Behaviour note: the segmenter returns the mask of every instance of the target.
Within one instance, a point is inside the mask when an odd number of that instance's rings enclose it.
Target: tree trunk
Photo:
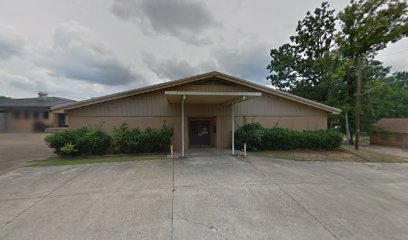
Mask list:
[[[349,126],[348,111],[345,111],[345,124],[346,134],[347,140],[347,144],[352,145],[353,143],[351,137]]]
[[[359,146],[360,128],[360,124],[361,104],[361,86],[363,74],[363,68],[361,59],[362,58],[358,59],[357,73],[357,77],[356,94],[355,93],[356,97],[355,116],[355,149],[358,150],[359,150]]]

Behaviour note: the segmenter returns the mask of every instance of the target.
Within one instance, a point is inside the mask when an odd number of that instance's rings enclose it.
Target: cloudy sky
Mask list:
[[[303,18],[307,10],[312,10],[320,5],[321,1],[313,0],[302,1],[296,0],[230,0],[226,1],[212,0],[205,1],[183,0],[67,0],[0,0],[0,95],[14,97],[33,97],[39,91],[45,91],[52,95],[79,100],[94,97],[216,70],[263,84],[268,84],[266,66],[269,61],[269,50],[287,42],[289,36],[293,34],[298,20]],[[408,69],[408,40],[403,40],[381,52],[378,58],[397,70]],[[336,0],[330,1],[333,8],[342,9],[348,1]]]

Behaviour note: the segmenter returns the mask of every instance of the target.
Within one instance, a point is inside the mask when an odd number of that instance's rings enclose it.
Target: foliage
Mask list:
[[[296,30],[296,35],[290,37],[290,43],[282,45],[281,47],[271,50],[270,55],[272,59],[267,68],[271,73],[268,77],[271,81],[273,85],[277,87],[281,90],[286,90],[313,100],[322,101],[326,101],[331,85],[326,83],[330,82],[331,73],[337,64],[337,56],[329,51],[333,48],[334,39],[335,23],[336,18],[334,14],[334,10],[329,10],[329,3],[323,2],[320,8],[316,8],[313,13],[307,12],[306,16],[303,20],[299,21]]]
[[[66,142],[64,146],[60,148],[61,154],[61,155],[66,156],[71,156],[75,154],[75,152],[79,151],[75,148],[75,145],[69,142],[67,144]]]
[[[406,1],[392,0],[352,0],[349,5],[337,14],[329,8],[329,4],[325,2],[312,13],[308,12],[303,20],[299,21],[296,30],[296,34],[289,38],[290,42],[270,51],[271,61],[267,68],[270,72],[268,78],[274,86],[281,90],[287,91],[303,97],[337,107],[348,113],[351,130],[353,126],[356,82],[356,72],[357,62],[363,63],[364,71],[362,86],[364,92],[373,88],[377,89],[362,96],[362,131],[368,131],[373,123],[382,117],[398,117],[407,116],[407,109],[403,107],[407,102],[408,90],[405,83],[398,83],[407,78],[408,72],[393,73],[379,61],[374,58],[378,52],[386,47],[388,43],[397,41],[408,36],[408,13]],[[330,126],[344,131],[345,120],[343,115],[330,116]]]
[[[343,139],[341,134],[335,131],[331,130],[320,130],[318,131],[304,131],[301,135],[301,139],[299,143],[300,148],[315,149],[319,149],[330,150],[338,148],[341,144]]]
[[[287,129],[280,128],[274,127],[275,128],[265,129],[264,132],[265,132],[264,137],[262,140],[264,148],[264,150],[289,150],[303,147],[300,143],[302,142],[303,134],[303,133]]]
[[[123,123],[120,127],[114,128],[112,136],[112,146],[114,151],[120,153],[143,153],[164,152],[168,151],[169,146],[171,143],[171,137],[173,133],[172,129],[165,126],[159,129],[154,129],[148,128],[144,131],[140,131],[139,129],[129,129],[126,123]]]
[[[253,123],[249,124],[246,124],[239,128],[235,132],[235,143],[238,148],[243,148],[243,144],[247,143],[247,150],[251,151],[266,150],[290,150],[299,148],[314,149],[321,149],[330,150],[338,148],[341,144],[342,140],[342,135],[334,130],[305,131],[301,132],[288,129],[273,127],[275,128],[265,128],[258,123]]]
[[[261,124],[257,123],[252,123],[250,124],[245,124],[236,130],[234,134],[235,136],[235,143],[238,148],[243,148],[244,143],[248,144],[247,145],[247,150],[252,151],[260,150],[264,148],[262,143],[263,141],[265,130]]]
[[[79,129],[71,130],[67,130],[55,133],[51,135],[47,136],[45,140],[50,147],[55,149],[55,152],[60,155],[65,156],[93,155],[100,155],[104,154],[108,151],[110,144],[110,137],[101,130],[101,128],[97,128],[91,129],[85,127]]]
[[[384,49],[389,42],[395,42],[408,35],[408,17],[407,2],[398,0],[360,0],[356,1],[352,0],[348,6],[338,14],[341,26],[340,32],[336,35],[336,40],[343,55],[352,59],[360,57],[368,57],[374,55],[380,50]]]

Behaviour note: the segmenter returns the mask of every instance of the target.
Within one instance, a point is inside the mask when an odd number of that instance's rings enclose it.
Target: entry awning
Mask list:
[[[233,104],[253,98],[261,96],[263,94],[260,92],[215,92],[181,91],[164,91],[169,103],[180,103],[185,95],[184,103],[205,104],[222,104],[226,105]]]

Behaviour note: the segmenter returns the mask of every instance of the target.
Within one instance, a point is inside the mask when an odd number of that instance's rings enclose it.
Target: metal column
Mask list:
[[[235,151],[234,138],[234,128],[235,130],[234,123],[234,104],[231,104],[231,111],[232,127],[232,137],[231,135],[232,139],[232,155],[235,155]]]
[[[181,111],[182,109],[181,118],[182,116],[181,123],[181,136],[182,134],[181,138],[182,142],[181,151],[181,157],[184,157],[185,155],[185,150],[184,141],[185,143],[184,136],[184,102],[186,98],[185,94],[184,96],[183,94],[181,105]]]

